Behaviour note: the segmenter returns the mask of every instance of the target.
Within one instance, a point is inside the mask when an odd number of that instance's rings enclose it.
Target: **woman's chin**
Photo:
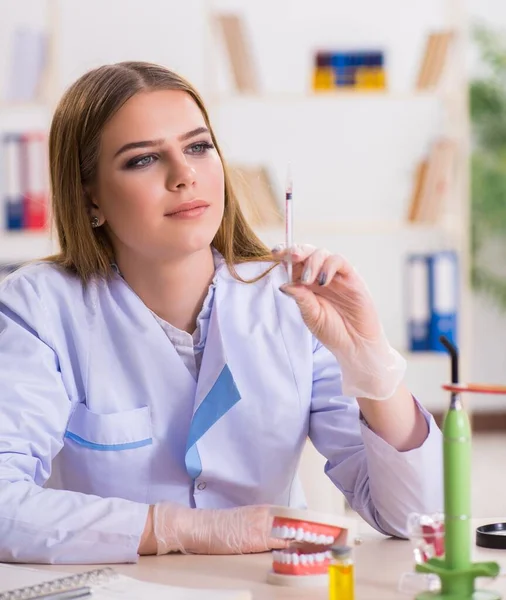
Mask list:
[[[195,235],[193,236],[187,236],[181,239],[171,239],[170,244],[168,248],[170,256],[180,256],[178,257],[188,256],[200,252],[202,252],[209,249],[213,241],[214,235]]]

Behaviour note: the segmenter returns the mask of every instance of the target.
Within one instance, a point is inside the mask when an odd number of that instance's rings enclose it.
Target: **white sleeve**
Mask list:
[[[327,460],[325,472],[338,489],[342,491],[351,507],[376,529],[388,535],[407,537],[407,519],[411,512],[429,514],[443,511],[442,436],[432,416],[420,406],[429,426],[429,433],[423,444],[419,448],[404,452],[398,451],[370,429],[360,416],[359,406],[355,398],[347,397],[342,394],[341,372],[337,359],[324,347],[318,343],[314,356],[313,393],[309,435],[316,448]]]

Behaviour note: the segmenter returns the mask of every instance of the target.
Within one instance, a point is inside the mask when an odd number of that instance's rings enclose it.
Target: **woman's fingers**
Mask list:
[[[318,249],[314,246],[309,244],[297,245],[287,249],[284,244],[280,244],[272,249],[273,254],[278,260],[285,261],[291,259],[293,265],[296,266],[294,273],[294,283],[302,283],[306,285],[310,285],[317,284],[321,286],[328,286],[333,280],[336,275],[345,277],[355,270],[352,265],[342,256],[338,254],[331,254],[328,250],[322,249]]]
[[[305,259],[300,276],[300,282],[306,285],[311,285],[317,282],[322,268],[329,256],[329,252],[325,250],[316,250]]]
[[[345,277],[353,271],[352,265],[340,255],[333,254],[326,257],[323,263],[320,267],[318,274],[315,280],[320,286],[328,286],[337,274]]]
[[[302,262],[318,249],[314,246],[309,244],[295,245],[290,248],[286,248],[285,244],[279,244],[271,250],[276,259],[282,260],[286,260],[287,258],[291,258],[293,263],[297,263]]]

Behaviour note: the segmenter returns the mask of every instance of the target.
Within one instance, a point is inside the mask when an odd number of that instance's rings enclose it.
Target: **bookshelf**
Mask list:
[[[57,13],[57,0],[45,0],[37,1],[29,0],[18,4],[10,10],[0,25],[0,31],[6,46],[0,64],[4,75],[0,98],[0,135],[11,133],[25,134],[34,131],[44,132],[48,130],[53,109],[58,93],[57,82],[56,30],[58,22]],[[3,200],[0,236],[0,264],[18,264],[47,255],[58,249],[49,227],[42,229],[9,229],[7,225],[6,206]],[[18,100],[12,98],[14,84],[12,79],[13,63],[19,56],[19,46],[16,51],[14,32],[43,32],[46,37],[46,45],[44,50],[45,62],[38,72],[39,79],[35,92],[30,98],[23,97]],[[3,199],[7,183],[4,161],[1,168],[0,187]],[[33,40],[29,43],[28,53],[34,58],[35,47]],[[18,95],[23,87],[27,82],[18,82]],[[6,160],[5,151],[1,155],[2,161]]]

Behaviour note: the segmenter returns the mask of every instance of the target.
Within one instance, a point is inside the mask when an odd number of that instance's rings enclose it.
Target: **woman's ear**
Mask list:
[[[90,188],[86,187],[84,190],[85,198],[87,203],[88,211],[90,219],[90,223],[93,228],[96,228],[101,226],[105,223],[105,219],[95,198]]]

